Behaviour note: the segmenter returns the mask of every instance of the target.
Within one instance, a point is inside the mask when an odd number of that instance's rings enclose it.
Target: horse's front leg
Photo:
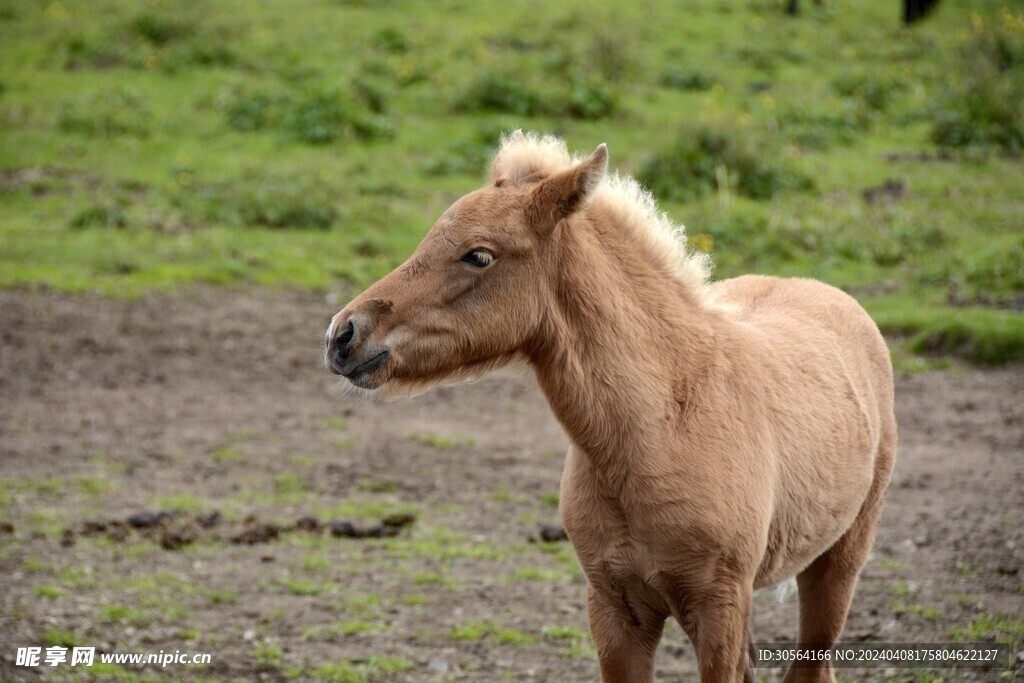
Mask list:
[[[603,683],[649,683],[653,680],[655,652],[662,633],[667,614],[641,599],[629,600],[624,592],[607,585],[597,586],[592,582],[588,588],[588,615],[591,634],[596,647]]]
[[[700,674],[700,683],[745,683],[754,681],[754,675],[749,657],[750,647],[750,637],[749,624],[752,606],[752,587],[744,584],[708,586],[698,597],[686,601],[686,618],[679,620],[695,648]]]

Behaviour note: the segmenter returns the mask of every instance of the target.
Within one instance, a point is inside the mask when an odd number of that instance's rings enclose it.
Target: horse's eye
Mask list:
[[[489,266],[494,261],[495,257],[493,253],[487,249],[479,248],[471,251],[462,256],[460,260],[475,267],[482,268]]]

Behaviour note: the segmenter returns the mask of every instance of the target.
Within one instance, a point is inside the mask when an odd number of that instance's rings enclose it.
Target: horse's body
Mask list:
[[[532,365],[544,394],[572,441],[562,481],[561,515],[588,580],[588,612],[604,681],[649,681],[665,618],[675,617],[694,643],[703,682],[750,679],[748,624],[753,590],[797,575],[801,604],[800,643],[833,644],[842,631],[858,573],[867,556],[894,460],[896,432],[891,368],[887,348],[873,322],[852,298],[820,282],[748,276],[707,286],[701,260],[666,239],[669,225],[632,181],[616,177],[601,191],[607,158],[604,148],[576,165],[553,140],[519,136],[509,139],[493,163],[493,186],[462,198],[446,213],[406,264],[361,295],[336,316],[328,332],[327,364],[361,388],[401,392],[524,356]],[[786,680],[830,680],[830,669],[791,669]]]

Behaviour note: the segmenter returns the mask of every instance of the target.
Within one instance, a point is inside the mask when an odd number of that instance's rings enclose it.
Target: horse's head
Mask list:
[[[503,153],[526,139],[517,131],[493,162],[491,184],[459,199],[443,214],[406,262],[358,296],[334,317],[326,333],[325,365],[332,373],[344,376],[353,386],[368,390],[381,389],[386,395],[409,393],[449,379],[475,375],[508,361],[534,344],[551,296],[550,275],[557,266],[553,233],[557,225],[584,205],[602,179],[607,169],[607,148],[602,144],[591,156],[567,168],[548,173],[542,170],[530,172],[528,165],[503,163]]]

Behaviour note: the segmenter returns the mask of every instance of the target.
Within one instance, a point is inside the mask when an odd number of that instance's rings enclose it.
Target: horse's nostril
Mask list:
[[[353,320],[349,319],[345,328],[341,332],[337,338],[337,343],[339,347],[346,347],[353,338],[355,334],[355,328]]]

